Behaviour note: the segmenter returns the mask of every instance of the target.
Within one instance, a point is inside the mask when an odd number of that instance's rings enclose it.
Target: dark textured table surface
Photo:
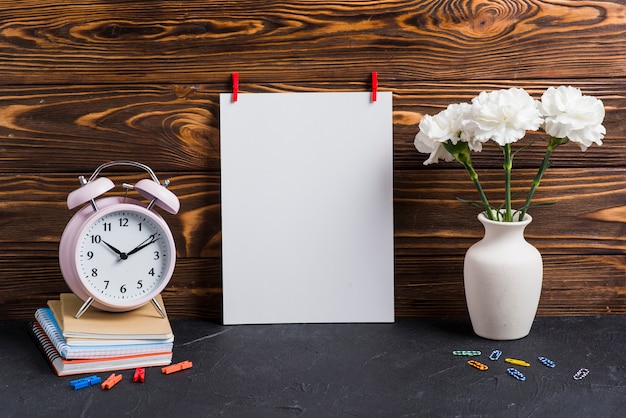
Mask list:
[[[28,335],[26,322],[0,322],[0,417],[114,417],[118,416],[153,417],[197,416],[262,417],[307,416],[311,417],[496,416],[519,417],[624,417],[626,409],[626,316],[593,317],[537,318],[529,337],[515,341],[489,341],[473,335],[469,321],[464,319],[398,319],[395,324],[321,324],[226,326],[199,320],[172,321],[175,337],[174,362],[191,360],[194,368],[169,375],[161,374],[160,368],[146,369],[146,383],[132,383],[133,370],[122,371],[123,380],[108,392],[96,387],[73,391],[68,383],[77,376],[57,377]],[[524,359],[531,363],[531,367],[517,367],[527,376],[524,382],[507,375],[505,357]],[[466,365],[468,358],[451,355],[453,350],[480,350],[483,354],[476,359],[488,365],[489,370],[481,371]],[[547,368],[536,360],[539,355],[556,361],[556,368]],[[576,380],[572,377],[582,367],[591,371],[583,380]],[[487,359],[494,348],[504,352],[498,362]],[[104,379],[110,373],[98,373]]]

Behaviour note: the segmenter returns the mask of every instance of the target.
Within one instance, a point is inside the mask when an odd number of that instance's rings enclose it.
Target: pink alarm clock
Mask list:
[[[153,171],[146,165],[132,161],[113,161],[99,166],[87,181],[83,176],[78,177],[82,187],[68,194],[67,203],[70,210],[86,203],[71,219],[64,230],[60,241],[59,254],[60,269],[68,286],[84,303],[76,314],[77,319],[91,306],[111,312],[121,312],[135,309],[151,301],[164,318],[165,313],[155,298],[165,288],[173,274],[176,260],[176,248],[170,228],[162,217],[154,209],[155,205],[171,214],[177,214],[181,205],[175,194],[166,188],[170,181],[160,183]],[[151,178],[139,180],[135,185],[123,184],[127,192],[132,189],[150,201],[146,203],[124,196],[114,196],[95,199],[115,187],[113,182],[105,177],[98,177],[101,171],[111,166],[131,166],[141,168],[150,174]]]

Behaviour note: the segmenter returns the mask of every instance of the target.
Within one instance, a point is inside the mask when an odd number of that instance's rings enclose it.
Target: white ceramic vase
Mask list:
[[[464,262],[464,280],[466,300],[473,329],[478,336],[494,340],[513,340],[528,336],[537,311],[542,286],[543,266],[541,255],[537,249],[525,240],[524,231],[527,225],[531,223],[532,217],[527,213],[522,221],[512,222],[498,222],[490,220],[482,213],[477,216],[485,230],[484,237],[468,249]]]

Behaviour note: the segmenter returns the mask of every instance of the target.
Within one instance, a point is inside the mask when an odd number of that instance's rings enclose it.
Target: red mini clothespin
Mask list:
[[[143,383],[145,380],[145,369],[143,368],[136,368],[133,379],[133,382],[139,382]]]
[[[122,380],[122,376],[121,374],[117,375],[113,372],[103,383],[102,381],[101,388],[104,389],[110,389]]]
[[[372,92],[371,99],[374,103],[377,99],[378,81],[378,80],[376,71],[373,71],[371,75],[372,77]]]
[[[183,370],[193,367],[191,366],[193,365],[191,361],[184,361],[179,363],[178,363],[168,366],[162,368],[162,373],[165,374],[169,374]]]
[[[239,76],[237,72],[233,72],[235,73],[232,73],[232,100],[233,102],[237,102],[238,97],[239,81]]]

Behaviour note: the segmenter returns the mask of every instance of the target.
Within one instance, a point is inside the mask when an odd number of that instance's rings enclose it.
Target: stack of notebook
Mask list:
[[[168,318],[162,318],[151,303],[132,311],[120,313],[105,312],[91,307],[79,318],[74,317],[83,302],[73,294],[61,294],[59,300],[50,300],[47,307],[37,309],[34,322],[30,323],[30,331],[54,369],[59,376],[86,373],[102,372],[141,367],[160,366],[171,364],[174,337]],[[159,295],[157,301],[165,309],[163,302]]]

